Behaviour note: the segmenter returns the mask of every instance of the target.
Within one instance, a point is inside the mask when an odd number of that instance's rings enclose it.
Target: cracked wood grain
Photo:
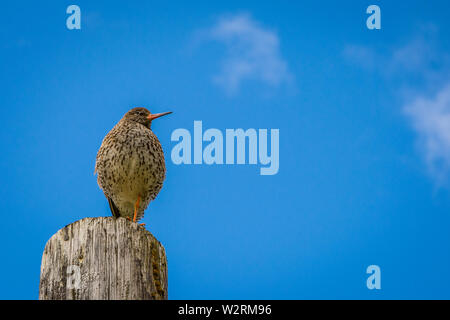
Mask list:
[[[39,292],[39,300],[144,300],[167,299],[168,295],[167,263],[165,250],[161,243],[148,231],[142,227],[123,218],[100,217],[98,218],[86,218],[75,222],[63,228],[50,238],[46,245],[42,258]]]

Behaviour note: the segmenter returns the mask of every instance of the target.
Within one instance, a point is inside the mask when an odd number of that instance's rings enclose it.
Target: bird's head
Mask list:
[[[155,119],[156,119],[165,115],[171,114],[173,112],[166,112],[162,113],[152,114],[145,108],[141,107],[137,107],[128,111],[125,115],[123,119],[129,121],[131,121],[139,123],[150,129],[151,127],[151,122]]]

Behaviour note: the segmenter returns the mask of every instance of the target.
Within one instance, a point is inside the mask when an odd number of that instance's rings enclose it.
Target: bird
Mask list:
[[[156,135],[151,131],[151,125],[153,120],[172,113],[168,112],[153,114],[147,109],[142,107],[137,107],[128,111],[104,138],[98,151],[96,158],[94,174],[97,173],[97,182],[107,198],[112,215],[116,218],[123,217],[134,222],[139,221],[143,216],[146,209],[151,201],[155,199],[162,188],[166,173],[164,154],[161,144]]]

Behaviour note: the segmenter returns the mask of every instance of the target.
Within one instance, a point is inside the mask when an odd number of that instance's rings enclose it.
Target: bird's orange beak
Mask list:
[[[151,121],[158,118],[172,113],[173,112],[163,112],[165,113],[150,114],[147,118]]]

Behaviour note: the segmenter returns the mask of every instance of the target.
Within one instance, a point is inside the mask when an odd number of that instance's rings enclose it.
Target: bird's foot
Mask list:
[[[126,217],[127,220],[131,222],[135,222],[137,221],[132,221],[134,220],[130,217]],[[144,227],[145,227],[146,224],[144,223],[140,223],[137,225]]]

